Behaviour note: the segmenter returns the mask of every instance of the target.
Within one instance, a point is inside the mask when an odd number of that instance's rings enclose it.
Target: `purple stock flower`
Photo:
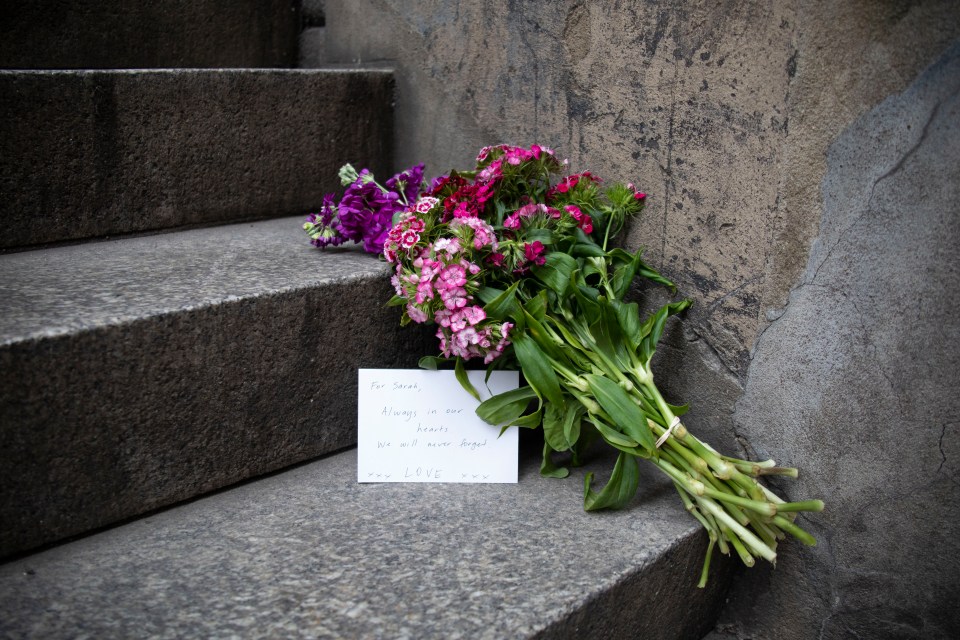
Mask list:
[[[385,187],[389,190],[398,193],[402,193],[407,203],[413,205],[418,197],[420,187],[423,181],[424,164],[420,163],[402,172],[395,175],[385,182]]]
[[[393,224],[393,217],[416,201],[423,178],[424,164],[419,164],[391,177],[382,188],[375,182],[369,170],[363,169],[347,188],[338,206],[333,207],[331,195],[329,202],[325,197],[323,211],[308,221],[330,229],[322,237],[313,239],[316,245],[340,244],[345,241],[362,242],[365,252],[381,253]]]
[[[365,181],[365,177],[369,175],[369,171],[363,170],[358,179],[348,187],[339,205],[337,231],[346,238],[355,242],[363,242],[365,252],[380,253],[391,227],[394,213],[405,209],[398,194],[393,192],[385,192],[372,180]]]
[[[337,208],[334,200],[335,196],[331,193],[324,196],[320,213],[312,213],[308,215],[304,229],[308,231],[313,245],[320,248],[340,245],[348,239],[343,237],[334,226],[334,222],[337,212]]]

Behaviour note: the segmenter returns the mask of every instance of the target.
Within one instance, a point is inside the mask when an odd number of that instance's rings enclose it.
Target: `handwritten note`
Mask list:
[[[486,423],[475,414],[477,400],[462,388],[452,371],[361,369],[359,373],[358,448],[358,482],[516,483],[518,471],[518,429],[509,429],[499,438],[500,428]],[[484,399],[519,386],[519,374],[514,371],[494,371],[485,383],[485,371],[469,371],[468,377]]]

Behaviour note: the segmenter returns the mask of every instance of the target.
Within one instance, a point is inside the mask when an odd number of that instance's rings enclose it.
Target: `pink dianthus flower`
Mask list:
[[[463,266],[456,264],[452,264],[445,267],[439,274],[439,278],[438,287],[449,289],[449,288],[462,287],[466,284],[466,272]]]
[[[545,264],[545,255],[544,257],[545,248],[541,241],[535,241],[532,243],[524,243],[524,253],[526,260],[537,265],[541,265]]]
[[[436,197],[424,196],[417,200],[414,206],[414,210],[419,213],[427,213],[440,202]]]
[[[466,308],[462,312],[465,319],[473,327],[486,318],[486,314],[482,307],[475,305]]]
[[[418,307],[413,304],[408,304],[406,310],[407,308],[407,314],[411,320],[417,323],[423,323],[427,321],[428,317],[427,313]]]

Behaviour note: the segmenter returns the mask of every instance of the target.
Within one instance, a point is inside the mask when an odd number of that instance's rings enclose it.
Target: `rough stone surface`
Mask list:
[[[0,249],[43,243],[193,225],[210,224],[305,213],[319,206],[324,192],[338,189],[337,169],[348,160],[384,173],[391,164],[393,81],[388,71],[300,70],[243,70],[91,71],[0,71],[0,218],[5,224]]]
[[[556,148],[578,170],[589,169],[606,178],[633,181],[649,194],[649,209],[627,238],[628,245],[649,247],[646,255],[698,303],[688,312],[688,335],[704,341],[742,386],[754,339],[766,324],[766,311],[781,306],[800,273],[819,218],[818,197],[825,148],[851,120],[911,80],[960,34],[960,10],[953,1],[878,4],[866,0],[838,3],[743,1],[641,2],[567,0],[549,3],[442,0],[331,0],[326,2],[327,52],[331,62],[354,63],[389,62],[397,67],[397,166],[423,161],[436,173],[471,164],[479,147],[500,142],[545,144]]]
[[[327,60],[326,51],[326,27],[311,27],[303,30],[300,35],[300,49],[298,66],[302,68],[315,68],[325,66]]]
[[[396,310],[383,307],[391,292],[386,264],[357,250],[314,250],[294,218],[0,255],[0,555],[10,555],[355,444],[357,367],[415,366],[418,356],[436,349],[435,341],[410,329],[400,330]]]
[[[774,412],[790,413],[782,392],[772,396],[765,412],[749,417],[761,398],[735,408],[747,381],[801,379],[796,360],[771,358],[757,372],[751,355],[758,336],[781,315],[791,290],[800,282],[820,228],[828,149],[852,122],[907,86],[960,36],[960,6],[950,0],[915,2],[660,2],[626,3],[617,1],[536,3],[365,1],[326,1],[329,59],[347,63],[378,61],[398,68],[397,166],[424,159],[434,172],[470,164],[477,147],[498,142],[554,145],[576,170],[591,169],[608,178],[631,179],[649,193],[649,209],[625,240],[632,249],[645,244],[648,261],[664,270],[695,303],[658,352],[658,375],[672,401],[691,401],[698,432],[718,433],[717,442],[737,444],[746,455],[766,451],[799,466],[808,479],[829,466],[861,455],[853,440],[834,450],[812,445],[799,457],[785,453],[759,425]],[[807,582],[832,583],[830,566],[804,571],[799,588],[780,571],[769,575],[782,589],[753,584],[766,603],[776,598],[776,614],[791,612],[795,637],[816,637],[831,610]],[[759,623],[759,607],[739,630],[743,637],[770,638],[783,630]],[[853,397],[872,397],[878,380],[867,376],[844,381]],[[946,187],[934,175],[914,176],[911,188],[925,197]],[[873,263],[873,245],[850,245],[850,262]],[[933,270],[929,287],[946,291],[956,290],[951,276]],[[828,519],[840,539],[860,525],[845,519]],[[866,424],[875,414],[849,406],[847,423]],[[849,633],[873,637],[869,624],[849,615]],[[887,320],[884,308],[862,304],[870,324]],[[791,495],[810,497],[821,487],[793,484]],[[816,361],[814,372],[831,377],[835,361]],[[901,604],[899,609],[921,618],[927,604]],[[809,553],[795,548],[780,562],[781,569]],[[836,358],[856,358],[854,346],[835,345],[849,350]],[[943,380],[956,386],[957,375],[943,369]],[[860,493],[852,502],[867,510],[868,498]],[[929,114],[919,107],[909,118],[922,120]],[[865,142],[860,155],[871,159],[873,151]],[[917,322],[929,328],[936,324],[922,315]],[[946,565],[937,581],[953,570]]]
[[[293,67],[297,60],[297,33],[300,26],[299,3],[291,0],[232,0],[228,3],[217,0],[171,0],[131,3],[112,0],[6,0],[0,13],[0,68],[45,69],[280,67]]]
[[[786,99],[790,77],[786,65],[795,31],[781,3],[743,2],[553,3],[549,6],[526,3],[464,2],[409,3],[402,0],[377,0],[359,3],[328,3],[327,51],[332,61],[398,60],[397,161],[402,164],[423,158],[436,172],[471,163],[480,146],[499,142],[540,143],[554,147],[577,170],[589,169],[608,179],[633,181],[650,194],[648,210],[626,242],[648,246],[647,256],[699,302],[688,314],[690,332],[707,340],[734,377],[743,378],[758,319],[770,213],[776,209],[782,145],[786,136]],[[391,40],[390,31],[404,34]]]
[[[341,638],[629,638],[698,639],[708,630],[726,590],[729,563],[717,564],[707,590],[695,588],[707,536],[684,510],[671,486],[645,466],[644,487],[631,507],[619,512],[586,514],[581,509],[582,469],[563,481],[538,477],[536,447],[525,451],[518,485],[357,484],[355,451],[349,451],[0,567],[0,627],[8,638],[148,637]],[[611,459],[593,460],[588,467],[608,474]]]
[[[306,27],[321,27],[325,25],[325,0],[302,0],[301,7],[301,12],[302,24]]]
[[[960,318],[956,296],[960,280],[960,42],[902,93],[891,97],[853,123],[830,149],[823,186],[824,216],[801,284],[793,291],[783,315],[771,324],[758,342],[745,393],[735,415],[739,430],[760,454],[804,468],[799,481],[783,488],[789,496],[822,496],[828,509],[807,523],[822,541],[817,549],[781,555],[776,574],[763,570],[750,574],[727,616],[730,626],[751,637],[806,638],[960,638],[960,440],[960,398],[956,392],[960,360]]]

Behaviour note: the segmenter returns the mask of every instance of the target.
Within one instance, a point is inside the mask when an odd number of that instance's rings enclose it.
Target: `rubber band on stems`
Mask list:
[[[655,445],[656,448],[660,448],[662,444],[663,444],[672,433],[677,426],[680,425],[680,418],[675,416],[667,430],[663,433],[657,441]]]

